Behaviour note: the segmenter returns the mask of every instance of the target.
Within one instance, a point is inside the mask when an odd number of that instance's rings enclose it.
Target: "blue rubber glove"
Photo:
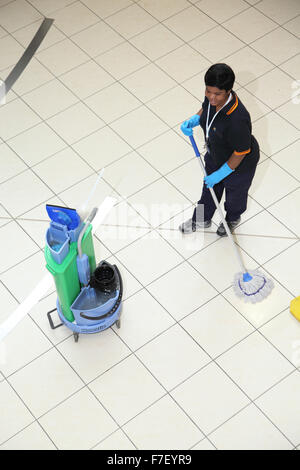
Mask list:
[[[181,130],[185,135],[189,136],[193,135],[193,131],[192,128],[198,126],[200,123],[200,117],[197,113],[190,118],[188,120],[184,121],[180,128],[181,128]]]
[[[208,189],[212,187],[216,184],[218,183],[234,171],[234,170],[231,169],[227,163],[226,163],[216,171],[209,175],[204,178],[204,181]]]

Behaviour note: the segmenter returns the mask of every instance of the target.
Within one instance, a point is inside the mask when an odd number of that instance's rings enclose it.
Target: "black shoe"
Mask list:
[[[240,218],[235,221],[227,221],[227,224],[231,233],[232,233],[238,224],[240,223],[241,219],[242,218]],[[224,223],[220,223],[220,224],[218,228],[216,233],[220,236],[223,237],[223,236],[227,236],[227,233],[223,224]]]
[[[205,228],[209,228],[211,225],[211,220],[203,221],[199,221],[195,222],[191,219],[188,219],[188,220],[180,225],[179,228],[180,231],[185,234],[189,234],[201,229]]]

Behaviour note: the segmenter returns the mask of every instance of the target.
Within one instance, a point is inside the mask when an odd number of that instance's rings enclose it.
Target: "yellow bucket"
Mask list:
[[[290,311],[293,316],[299,321],[300,321],[300,296],[292,300],[290,306]]]

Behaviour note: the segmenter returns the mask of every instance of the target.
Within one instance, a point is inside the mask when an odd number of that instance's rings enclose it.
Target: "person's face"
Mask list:
[[[212,107],[213,106],[220,107],[224,105],[229,97],[230,91],[220,90],[220,89],[216,87],[206,86],[205,95],[208,99]]]

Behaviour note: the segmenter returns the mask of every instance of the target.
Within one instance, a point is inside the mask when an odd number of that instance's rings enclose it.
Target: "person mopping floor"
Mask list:
[[[242,213],[246,211],[247,206],[248,192],[252,182],[260,156],[258,142],[252,134],[251,118],[249,113],[233,90],[235,75],[232,69],[226,64],[219,63],[211,66],[205,74],[205,99],[199,112],[184,122],[181,126],[182,132],[188,136],[193,135],[193,128],[200,125],[204,131],[206,147],[205,162],[205,168],[207,175],[204,179],[202,194],[191,218],[179,226],[180,231],[187,234],[209,227],[216,208],[209,189],[213,187],[219,203],[225,189],[225,203],[226,219],[231,233],[240,222]],[[220,223],[216,233],[220,236],[227,236],[224,223]]]

